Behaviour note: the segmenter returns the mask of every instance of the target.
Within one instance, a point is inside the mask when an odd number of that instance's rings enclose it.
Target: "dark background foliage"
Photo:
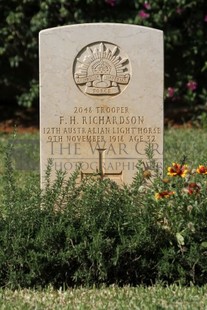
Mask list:
[[[207,95],[206,87],[207,77],[207,48],[206,44],[207,26],[207,5],[205,0],[194,1],[190,0],[175,0],[171,1],[163,0],[150,1],[136,0],[58,0],[45,0],[41,1],[31,0],[9,0],[0,0],[0,82],[1,104],[6,102],[11,103],[16,101],[20,105],[27,107],[38,105],[38,34],[42,29],[71,24],[101,22],[113,22],[135,24],[164,30],[165,50],[165,101],[174,106],[186,105],[190,108],[195,108],[199,105],[205,106]]]

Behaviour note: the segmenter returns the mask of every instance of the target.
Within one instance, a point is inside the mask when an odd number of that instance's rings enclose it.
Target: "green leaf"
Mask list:
[[[200,248],[207,249],[207,241],[203,241],[205,242],[202,242],[200,246],[202,247]]]
[[[182,246],[185,244],[184,239],[184,238],[180,233],[176,233],[176,238],[179,245]]]

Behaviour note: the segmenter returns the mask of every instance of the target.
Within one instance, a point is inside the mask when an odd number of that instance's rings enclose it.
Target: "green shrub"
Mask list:
[[[13,145],[6,146],[5,157],[5,168],[2,187],[0,217],[0,286],[13,288],[20,287],[43,287],[51,285],[57,288],[65,286],[98,286],[103,284],[132,285],[160,283],[180,283],[186,285],[194,284],[201,285],[206,284],[207,274],[207,232],[206,227],[207,205],[207,192],[206,183],[207,167],[201,164],[197,169],[187,166],[184,162],[180,164],[174,163],[168,170],[168,174],[164,179],[160,178],[150,150],[147,150],[150,162],[150,167],[154,167],[154,171],[144,169],[142,162],[138,163],[137,173],[131,186],[118,187],[116,183],[108,179],[101,180],[98,176],[84,178],[81,183],[77,184],[78,169],[67,181],[63,172],[57,172],[57,177],[54,183],[50,184],[50,175],[52,162],[48,162],[48,169],[46,175],[46,186],[44,192],[40,191],[37,176],[29,175],[23,185],[19,182],[12,164],[11,155],[13,151]]]

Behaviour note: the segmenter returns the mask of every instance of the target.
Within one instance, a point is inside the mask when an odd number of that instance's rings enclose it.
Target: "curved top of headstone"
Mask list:
[[[44,29],[40,31],[40,33],[48,31],[58,31],[61,29],[74,28],[74,29],[76,28],[80,29],[86,27],[96,28],[97,27],[106,27],[131,28],[131,29],[134,28],[137,30],[141,31],[141,30],[145,31],[162,32],[163,32],[162,30],[145,26],[136,25],[132,24],[120,23],[113,23],[105,22],[107,23],[101,22],[97,22],[95,23],[88,23],[76,24],[72,24],[54,27]]]

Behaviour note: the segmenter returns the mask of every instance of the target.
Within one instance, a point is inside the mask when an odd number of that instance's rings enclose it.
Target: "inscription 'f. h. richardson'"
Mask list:
[[[123,53],[117,46],[111,43],[103,42],[96,42],[85,47],[77,56],[74,62],[74,79],[76,84],[83,93],[90,95],[105,95],[116,95],[123,91],[129,83],[130,77],[130,69],[129,60],[126,55],[122,55]]]

